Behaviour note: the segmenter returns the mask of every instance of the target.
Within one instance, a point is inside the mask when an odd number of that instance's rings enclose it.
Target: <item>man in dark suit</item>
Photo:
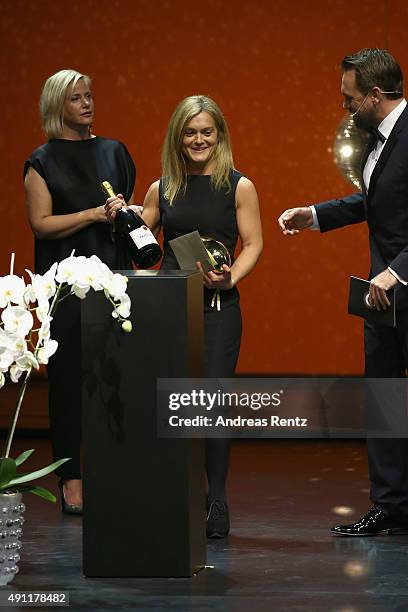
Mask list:
[[[352,114],[356,126],[370,131],[372,135],[362,166],[362,192],[310,206],[286,210],[279,218],[279,225],[284,235],[293,235],[306,228],[316,228],[323,232],[364,221],[368,223],[371,265],[369,299],[372,307],[378,310],[387,309],[390,304],[385,291],[396,287],[397,326],[393,328],[365,322],[364,332],[365,348],[365,376],[375,378],[394,378],[405,377],[408,366],[408,114],[407,102],[403,97],[403,76],[400,67],[389,52],[379,49],[364,49],[344,58],[341,65],[343,71],[341,89],[345,108]],[[408,529],[408,439],[371,439],[367,440],[371,487],[370,496],[374,506],[355,524],[336,526],[331,531],[336,534],[354,536],[376,535],[381,532],[391,533]]]

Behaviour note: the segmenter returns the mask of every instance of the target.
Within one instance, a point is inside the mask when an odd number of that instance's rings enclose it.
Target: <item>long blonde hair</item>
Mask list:
[[[70,69],[66,69],[58,72],[48,78],[44,84],[40,98],[39,105],[43,128],[46,134],[49,139],[60,138],[63,130],[63,116],[64,104],[68,87],[74,87],[80,79],[83,79],[87,87],[91,87],[91,80],[89,76]]]
[[[218,135],[218,141],[212,157],[215,169],[211,177],[211,182],[214,188],[218,190],[224,187],[231,189],[230,173],[234,166],[228,127],[221,111],[217,104],[209,97],[202,95],[195,95],[186,98],[179,103],[170,120],[162,151],[162,171],[164,179],[164,197],[172,204],[179,192],[186,189],[187,168],[185,157],[182,150],[184,131],[187,124],[196,116],[202,112],[208,112],[214,120]]]

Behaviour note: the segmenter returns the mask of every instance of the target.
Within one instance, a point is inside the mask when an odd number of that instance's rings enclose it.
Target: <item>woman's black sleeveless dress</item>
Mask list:
[[[74,213],[104,204],[106,197],[99,186],[102,181],[108,180],[117,193],[122,193],[126,201],[132,196],[135,180],[135,166],[125,146],[118,141],[97,137],[82,141],[75,141],[60,139],[51,140],[34,151],[25,163],[24,176],[31,165],[45,181],[52,198],[52,215],[60,215]],[[72,460],[62,465],[57,472],[63,479],[80,478],[81,400],[81,349],[80,326],[80,300],[73,296],[61,303],[52,322],[51,337],[59,342],[58,350],[50,360],[48,367],[50,424],[54,459],[72,456]],[[112,242],[109,223],[93,223],[68,237],[59,239],[35,239],[35,272],[41,274],[46,272],[52,264],[67,257],[75,250],[75,255],[91,256],[95,254],[112,269],[131,269],[131,263],[122,245]]]
[[[201,236],[207,236],[220,241],[228,248],[233,262],[238,235],[236,216],[236,190],[239,179],[244,175],[234,170],[231,174],[231,189],[215,190],[211,184],[211,175],[188,175],[187,180],[186,191],[178,196],[171,206],[163,195],[163,178],[159,185],[159,207],[164,236],[164,256],[161,269],[180,269],[168,241],[198,229]],[[210,305],[215,291],[204,288],[204,338],[205,342],[204,365],[204,377],[233,377],[239,353],[242,328],[238,289],[234,289],[221,291],[221,306],[220,311]]]

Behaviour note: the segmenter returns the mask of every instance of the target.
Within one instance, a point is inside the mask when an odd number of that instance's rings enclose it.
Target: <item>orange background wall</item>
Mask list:
[[[7,273],[10,251],[17,252],[17,271],[33,265],[33,241],[25,216],[22,181],[22,164],[31,151],[44,141],[37,112],[39,94],[45,78],[62,68],[73,68],[92,75],[96,105],[95,133],[125,141],[138,167],[137,198],[141,201],[149,184],[160,175],[160,149],[168,120],[176,104],[187,95],[204,93],[214,98],[223,109],[231,129],[236,167],[255,182],[261,201],[265,246],[262,261],[241,287],[244,322],[244,337],[239,366],[239,372],[300,373],[360,373],[362,369],[362,322],[346,314],[348,276],[368,274],[366,227],[360,225],[321,236],[311,231],[290,239],[280,235],[275,219],[285,208],[353,192],[333,163],[331,148],[337,126],[342,116],[339,61],[345,54],[366,46],[388,46],[408,74],[406,39],[408,9],[405,0],[361,0],[352,4],[345,0],[292,1],[282,0],[209,0],[200,4],[178,0],[2,0],[0,75],[3,107],[0,151],[1,205],[0,274]]]

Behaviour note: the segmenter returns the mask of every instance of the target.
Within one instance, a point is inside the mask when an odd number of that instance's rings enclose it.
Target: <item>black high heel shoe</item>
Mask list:
[[[215,499],[210,503],[207,496],[207,513],[206,532],[207,538],[215,539],[224,538],[229,534],[230,527],[229,510],[227,502],[219,499]]]
[[[82,507],[72,504],[67,503],[64,493],[63,484],[64,486],[64,481],[61,479],[58,484],[60,493],[61,511],[65,514],[77,515],[82,516],[83,512]]]

